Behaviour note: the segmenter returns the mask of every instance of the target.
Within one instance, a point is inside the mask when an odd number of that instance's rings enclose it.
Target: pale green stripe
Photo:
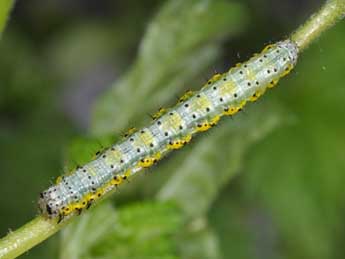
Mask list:
[[[14,2],[13,0],[0,0],[0,37],[4,29],[12,6]]]

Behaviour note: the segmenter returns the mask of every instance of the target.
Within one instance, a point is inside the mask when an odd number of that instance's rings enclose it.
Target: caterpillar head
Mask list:
[[[56,188],[57,187],[53,186],[47,190],[41,193],[40,192],[40,197],[38,203],[39,209],[42,214],[50,218],[58,217],[60,208],[60,204],[57,200]]]
[[[289,53],[289,58],[294,66],[296,64],[298,56],[298,51],[299,51],[297,46],[296,43],[295,43],[289,39],[283,41],[281,41],[277,43],[278,47],[283,48]]]

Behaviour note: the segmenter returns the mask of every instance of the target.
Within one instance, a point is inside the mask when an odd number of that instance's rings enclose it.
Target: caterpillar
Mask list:
[[[194,92],[188,91],[180,98],[175,106],[169,109],[160,109],[153,117],[151,124],[138,130],[131,128],[122,140],[102,152],[98,152],[95,159],[81,167],[77,167],[74,171],[57,179],[56,184],[41,193],[38,204],[42,214],[49,218],[57,218],[59,222],[74,213],[80,214],[83,210],[88,208],[98,199],[115,188],[136,173],[155,164],[171,151],[178,149],[189,143],[195,134],[206,131],[215,126],[223,115],[232,116],[241,110],[248,101],[256,101],[266,90],[275,86],[280,78],[288,74],[296,64],[298,55],[298,46],[292,41],[288,39],[265,47],[260,54],[256,54],[249,60],[232,68],[226,73],[213,75],[199,91]]]

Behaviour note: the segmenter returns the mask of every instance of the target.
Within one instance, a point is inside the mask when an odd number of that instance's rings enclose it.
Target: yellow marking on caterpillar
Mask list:
[[[199,123],[197,124],[196,131],[198,132],[202,132],[206,131],[212,127],[207,121],[203,121],[205,122]]]
[[[153,156],[147,157],[142,159],[138,162],[138,166],[140,167],[147,168],[152,166],[153,164],[157,163],[160,158],[161,158],[161,154],[159,153],[158,153]]]
[[[255,72],[248,68],[247,71],[247,78],[251,81],[255,81],[256,80],[256,76]]]
[[[188,144],[191,140],[192,139],[192,135],[189,134],[185,136],[182,140],[184,143],[184,144]]]
[[[168,149],[174,150],[182,148],[182,147],[190,142],[192,138],[192,135],[189,134],[184,137],[185,138],[180,139],[172,140],[168,143]]]
[[[118,163],[121,158],[121,152],[117,150],[113,150],[109,149],[103,154],[105,154],[105,158],[104,161],[107,166],[113,165],[117,163]]]
[[[180,127],[183,123],[184,121],[180,115],[176,112],[172,112],[168,114],[170,115],[169,116],[165,122],[165,123],[162,124],[162,128],[164,131],[168,131],[172,128],[177,131],[178,131]]]
[[[126,179],[127,179],[127,176],[128,178],[131,174],[131,169],[129,169],[123,174],[123,178]]]
[[[261,53],[265,52],[270,49],[274,46],[274,44],[270,44],[268,45],[263,49]]]
[[[203,110],[212,106],[212,104],[206,96],[201,94],[200,96],[199,94],[199,98],[196,98],[195,104],[196,108]]]
[[[74,202],[73,202],[62,208],[58,213],[62,216],[67,216],[72,213],[76,211],[77,211],[78,214],[85,208],[91,205],[91,203],[92,203],[97,200],[105,193],[105,189],[107,188],[107,185],[103,186],[105,187],[100,188],[94,193],[90,193],[85,195],[80,201]],[[119,177],[117,178],[119,179],[116,184],[120,184],[123,180]],[[113,184],[114,179],[112,179],[109,184]]]
[[[56,182],[56,184],[59,184],[62,180],[63,179],[62,176],[58,176],[60,177],[57,177]]]
[[[266,89],[265,87],[264,89],[256,91],[249,99],[249,101],[255,102],[255,101],[265,93]],[[243,104],[242,107],[244,106]]]
[[[215,74],[209,79],[208,84],[214,83],[215,82],[219,80],[222,76],[222,74],[218,73]]]
[[[125,138],[131,135],[136,132],[137,129],[134,127],[132,127],[128,129],[123,135],[124,139]]]
[[[179,149],[183,147],[185,145],[183,141],[181,140],[171,140],[168,145],[168,148],[171,149]]]
[[[223,114],[229,116],[231,116],[237,113],[241,108],[237,107],[228,107],[224,108]]]
[[[246,104],[247,100],[242,100],[238,105],[239,110],[241,110]]]
[[[73,212],[73,204],[70,204],[65,207],[61,209],[63,210],[59,212],[61,213],[59,214],[63,214],[61,215],[66,216]]]
[[[161,107],[157,112],[152,115],[152,119],[155,120],[156,120],[166,113],[167,110],[166,109]]]
[[[228,81],[228,82],[219,86],[219,90],[220,96],[224,96],[230,94],[232,94],[236,88],[234,82],[230,81]]]
[[[288,64],[284,71],[280,76],[281,79],[283,77],[290,73],[293,68],[293,65],[292,64]]]
[[[203,85],[204,86],[200,89],[203,89],[208,86],[214,83],[220,79],[223,75],[224,74],[216,73]]]
[[[210,126],[212,127],[216,125],[217,125],[217,124],[219,121],[221,117],[218,115],[216,115],[216,116],[212,118],[210,122]]]
[[[120,161],[123,157],[124,156],[123,152],[118,149],[115,148],[111,148],[109,151],[109,155],[106,156],[106,162],[110,164]]]
[[[193,91],[189,90],[188,90],[179,98],[178,102],[183,102],[190,98],[193,94]]]
[[[249,101],[254,102],[259,98],[261,94],[259,92],[255,92],[249,99]]]
[[[139,161],[138,164],[139,167],[147,168],[153,165],[154,163],[152,158],[150,157],[146,157],[148,158],[144,158]]]
[[[268,85],[267,87],[269,88],[273,88],[278,82],[278,80],[272,80]]]
[[[146,130],[145,131],[141,131],[141,134],[140,132],[139,137],[143,143],[147,146],[148,146],[154,142],[154,137],[151,133],[150,131]],[[136,143],[137,141],[135,143],[137,144],[139,143]]]
[[[116,175],[112,178],[111,183],[113,185],[117,185],[121,184],[123,180],[122,177],[117,176],[119,175]]]

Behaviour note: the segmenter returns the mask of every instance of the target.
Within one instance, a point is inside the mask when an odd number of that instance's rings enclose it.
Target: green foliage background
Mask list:
[[[301,55],[299,63],[294,72],[277,87],[233,119],[225,119],[219,127],[195,139],[192,144],[162,161],[160,165],[138,176],[114,195],[86,213],[57,235],[25,254],[22,258],[295,258],[344,258],[342,243],[345,237],[344,217],[345,213],[344,201],[345,165],[344,155],[345,107],[344,71],[345,67],[345,25],[341,22]],[[95,151],[114,142],[127,127],[145,125],[150,119],[147,115],[160,107],[172,105],[185,89],[198,89],[214,70],[224,71],[239,61],[244,60],[267,43],[285,37],[322,4],[303,0],[301,6],[285,0],[275,4],[268,0],[258,1],[199,0],[137,1],[132,0],[121,3],[105,2],[101,4],[44,2],[36,0],[29,4],[18,2],[0,44],[0,205],[0,230],[2,235],[24,223],[36,215],[36,195],[58,175],[79,163],[87,162]],[[94,85],[90,94],[83,97],[83,93],[91,91],[87,85]]]

